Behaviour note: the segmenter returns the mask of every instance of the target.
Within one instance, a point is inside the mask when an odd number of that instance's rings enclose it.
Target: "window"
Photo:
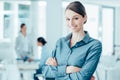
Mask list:
[[[84,26],[84,30],[88,31],[90,36],[94,38],[98,39],[99,34],[98,36],[99,30],[98,32],[99,24],[98,26],[99,22],[99,6],[97,5],[85,4],[86,11],[87,15],[87,19],[88,17],[87,21]]]
[[[30,3],[29,5],[27,4],[19,4],[18,7],[18,22],[20,23],[18,23],[20,27],[21,23],[25,23],[27,27],[27,33],[30,34],[31,33],[31,29],[30,18]],[[19,27],[18,26],[18,28],[19,28]]]
[[[115,43],[113,43],[114,29],[113,31],[114,25],[114,8],[104,7],[102,7],[102,36],[103,50],[103,54],[106,55],[111,55],[113,52],[113,44]]]
[[[1,5],[0,10],[0,40],[2,41],[4,41],[7,42],[5,41],[9,42],[10,41],[11,33],[11,11],[12,13],[11,8],[11,3],[5,2],[0,2],[0,7]]]
[[[4,5],[4,10],[8,11],[11,10],[11,3],[5,2]]]
[[[4,31],[3,36],[5,39],[10,38],[10,32],[11,34],[10,25],[11,16],[10,15],[6,15],[5,13],[4,18],[4,29],[3,33]]]
[[[3,8],[4,10],[3,4],[4,6],[3,2],[0,2],[0,42],[3,38],[3,17],[4,19],[3,12]]]

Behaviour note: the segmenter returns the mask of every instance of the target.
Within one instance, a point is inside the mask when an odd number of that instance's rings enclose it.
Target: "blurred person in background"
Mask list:
[[[26,30],[27,32],[26,28],[27,28],[25,24],[23,22],[20,27],[20,31],[16,39],[15,46],[15,50],[18,58],[16,59],[23,59],[21,60],[31,62],[33,59],[31,57],[33,53],[32,47],[32,43],[31,39],[29,35],[27,35],[27,34]]]
[[[45,64],[45,63],[48,58],[49,56],[50,58],[50,53],[51,53],[47,45],[47,41],[42,37],[38,37],[37,40],[37,46],[42,48],[41,53],[41,57],[39,67],[39,69],[37,69],[35,74],[34,75],[34,80],[39,80],[37,76],[37,74],[42,74],[42,68]],[[52,78],[46,78],[46,80],[55,80]]]

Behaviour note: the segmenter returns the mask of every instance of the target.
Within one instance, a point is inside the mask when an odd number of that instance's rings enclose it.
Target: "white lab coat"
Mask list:
[[[32,45],[32,41],[30,37],[30,36],[27,35],[25,36],[20,32],[16,39],[15,48],[18,58],[29,57],[32,55],[33,51]]]

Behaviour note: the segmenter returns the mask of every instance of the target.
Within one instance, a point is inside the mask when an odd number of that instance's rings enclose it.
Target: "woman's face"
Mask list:
[[[67,26],[71,29],[72,32],[78,32],[84,29],[83,28],[84,23],[87,19],[87,17],[85,16],[83,17],[79,14],[71,10],[66,10],[66,12],[65,13]]]
[[[43,44],[41,42],[37,42],[37,46],[41,46],[42,48]]]
[[[26,26],[23,26],[21,30],[22,32],[26,32]]]

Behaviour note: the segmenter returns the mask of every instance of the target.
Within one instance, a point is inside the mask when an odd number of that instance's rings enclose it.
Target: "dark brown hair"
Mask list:
[[[20,26],[20,31],[21,33],[21,29],[25,26],[25,23],[22,23]]]
[[[37,37],[37,41],[42,43],[44,46],[47,42],[43,37],[39,37],[38,39]]]
[[[25,23],[22,23],[20,27],[22,29],[25,25]]]
[[[73,1],[75,2],[72,2],[66,7],[65,12],[67,10],[71,10],[79,14],[83,17],[85,17],[86,13],[85,7],[84,7],[82,3],[78,1]],[[86,21],[85,22],[86,24]]]

